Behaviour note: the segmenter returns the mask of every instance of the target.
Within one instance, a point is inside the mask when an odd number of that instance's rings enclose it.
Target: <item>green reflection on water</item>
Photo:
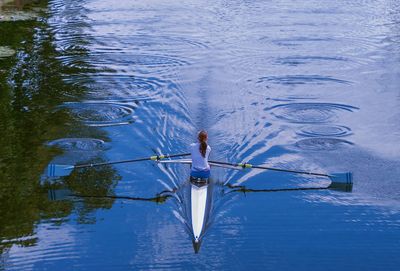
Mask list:
[[[78,223],[93,223],[89,213],[98,208],[108,208],[113,204],[111,200],[96,201],[88,199],[77,207],[70,201],[51,202],[47,199],[46,188],[41,186],[40,178],[48,163],[56,156],[62,154],[60,149],[46,147],[46,142],[56,139],[74,136],[94,136],[98,138],[106,139],[105,135],[97,130],[84,127],[72,119],[66,110],[57,110],[62,103],[74,97],[78,98],[84,95],[85,89],[76,85],[67,84],[63,79],[63,75],[82,71],[63,66],[57,59],[58,54],[54,47],[54,37],[46,22],[47,16],[44,12],[39,19],[26,21],[0,21],[0,47],[4,46],[16,52],[0,59],[0,218],[0,254],[4,253],[8,248],[14,244],[25,246],[34,245],[37,241],[34,236],[35,226],[40,219],[59,218],[66,218],[73,210],[79,213]],[[71,186],[72,190],[80,192],[90,190],[92,195],[94,186],[97,194],[111,194],[118,178],[116,172],[109,167],[101,170],[76,173],[65,180],[65,185]],[[22,7],[24,11],[34,8],[47,6],[47,1],[41,1],[32,5]],[[79,54],[86,53],[81,50]]]

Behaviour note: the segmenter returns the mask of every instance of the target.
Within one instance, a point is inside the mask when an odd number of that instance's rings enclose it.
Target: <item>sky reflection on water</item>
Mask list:
[[[168,1],[54,1],[19,7],[18,13],[28,15],[8,20],[14,6],[3,8],[0,18],[0,121],[2,131],[0,201],[0,270],[92,270],[163,269],[348,270],[397,270],[399,266],[400,201],[399,86],[399,4],[395,1],[234,1],[172,3]],[[139,164],[122,164],[100,170],[77,172],[62,182],[75,192],[142,197],[153,197],[164,190],[176,189],[177,193],[164,203],[92,198],[63,202],[50,202],[39,183],[44,169],[49,162],[69,164],[147,157],[156,153],[183,153],[194,139],[198,129],[208,129],[213,160],[241,162],[321,172],[353,171],[354,175],[353,193],[326,190],[261,193],[227,193],[229,188],[216,185],[212,215],[199,254],[194,254],[184,210],[188,202],[182,188],[189,174],[186,165],[164,165],[147,162]],[[243,171],[216,169],[212,172],[214,181],[260,189],[320,187],[330,184],[326,179],[255,170]]]

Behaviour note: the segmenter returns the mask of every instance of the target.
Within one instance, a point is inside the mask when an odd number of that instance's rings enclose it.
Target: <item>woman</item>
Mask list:
[[[211,147],[207,143],[208,136],[206,131],[202,130],[198,133],[198,143],[192,143],[190,146],[192,162],[191,173],[191,178],[197,178],[206,179],[210,177],[210,167],[208,163],[208,158],[211,151]]]

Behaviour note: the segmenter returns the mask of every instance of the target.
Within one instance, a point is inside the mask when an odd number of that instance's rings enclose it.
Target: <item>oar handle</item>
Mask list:
[[[111,162],[96,163],[92,164],[88,164],[76,165],[72,167],[74,168],[78,168],[93,167],[106,165],[119,164],[124,163],[137,162],[151,160],[156,161],[167,158],[178,157],[183,156],[187,156],[192,155],[189,153],[180,153],[182,154],[162,155],[155,155],[150,157],[134,159],[124,160],[117,161]]]
[[[269,170],[273,171],[286,172],[300,174],[312,175],[317,176],[331,177],[330,175],[322,173],[307,172],[303,171],[294,170],[275,168],[263,166],[258,166],[247,163],[233,163],[214,161],[209,161],[209,162],[217,164],[226,165],[237,167],[240,167],[244,169],[247,168],[253,168]]]

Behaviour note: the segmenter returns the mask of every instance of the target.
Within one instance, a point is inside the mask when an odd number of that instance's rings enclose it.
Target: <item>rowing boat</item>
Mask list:
[[[189,216],[191,221],[191,230],[193,237],[193,246],[196,253],[198,252],[200,248],[201,240],[205,232],[206,227],[208,223],[212,202],[212,187],[209,179],[200,178],[196,178],[190,177],[190,208],[188,208],[189,212]],[[174,163],[191,164],[191,159],[178,159],[176,160],[170,160],[160,161],[160,163]]]
[[[196,253],[200,250],[201,239],[205,232],[209,219],[212,202],[211,200],[212,196],[212,191],[211,186],[208,179],[203,180],[199,182],[195,180],[191,179],[190,185],[191,183],[190,204],[191,205],[190,212],[191,224],[193,236],[193,246]]]

